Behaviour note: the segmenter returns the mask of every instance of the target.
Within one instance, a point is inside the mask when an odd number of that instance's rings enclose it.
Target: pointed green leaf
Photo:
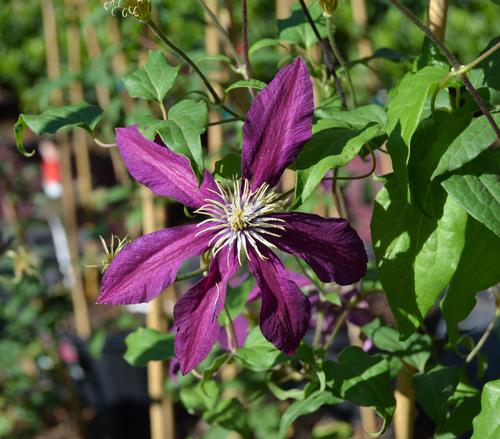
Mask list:
[[[366,353],[359,347],[347,347],[340,354],[337,363],[329,362],[325,364],[325,369],[328,385],[332,386],[334,394],[355,404],[374,408],[384,421],[380,434],[387,428],[392,418],[395,408],[395,403],[389,370],[389,362],[381,356],[373,356]]]
[[[483,389],[481,397],[481,412],[473,419],[473,434],[471,439],[498,439],[500,436],[500,418],[499,414],[500,408],[500,380],[487,382]]]
[[[500,265],[497,258],[500,253],[500,238],[473,218],[469,217],[467,223],[464,248],[461,255],[457,269],[452,278],[444,300],[442,304],[442,311],[447,324],[447,330],[450,341],[455,344],[459,336],[458,323],[464,319],[472,310],[475,304],[475,297],[477,292],[484,290],[500,281]]]
[[[278,435],[279,438],[285,438],[288,429],[297,418],[304,415],[316,412],[321,406],[336,404],[342,402],[339,398],[336,397],[328,391],[325,391],[320,393],[314,393],[307,398],[302,400],[296,401],[289,406],[285,412],[284,412],[280,422],[280,427]]]
[[[464,244],[467,215],[452,199],[442,192],[436,192],[435,205],[436,218],[425,215],[416,207],[407,203],[406,197],[395,178],[391,178],[377,195],[371,224],[372,234],[379,276],[398,324],[401,335],[406,338],[418,327],[422,319],[433,305],[450,281],[457,267]]]
[[[255,79],[250,79],[246,80],[240,80],[232,84],[228,87],[225,90],[226,94],[232,90],[242,88],[252,88],[260,90],[264,89],[267,85],[265,82]]]
[[[330,169],[344,166],[352,160],[366,143],[375,138],[384,135],[384,130],[375,124],[363,129],[347,129],[338,127],[338,121],[331,122],[327,119],[321,121],[313,127],[313,135],[310,141],[305,145],[296,162],[297,179],[294,206],[300,205],[310,197],[316,187]]]
[[[209,423],[219,425],[227,429],[238,432],[244,438],[250,438],[251,436],[248,424],[247,415],[246,411],[239,400],[235,398],[231,399],[218,402],[214,409],[204,413],[203,418]]]
[[[172,86],[178,74],[179,67],[173,67],[167,61],[161,50],[149,52],[146,64],[142,67],[124,77],[123,82],[130,96],[136,98],[140,98],[159,102],[163,102],[166,94]]]
[[[31,156],[35,152],[27,153],[25,149],[22,141],[25,130],[28,127],[38,135],[55,133],[61,129],[73,127],[80,127],[90,132],[94,129],[102,114],[102,110],[98,107],[82,101],[76,104],[60,107],[48,107],[45,111],[38,115],[28,114],[20,114],[18,120],[14,127],[16,145],[20,153],[26,156]]]
[[[184,100],[177,103],[168,110],[168,119],[161,124],[156,130],[166,145],[172,150],[189,158],[194,172],[197,176],[199,181],[202,181],[203,172],[205,168],[204,164],[203,153],[200,136],[205,132],[208,121],[208,111],[206,103],[202,101]]]
[[[414,73],[408,73],[399,84],[394,95],[389,102],[388,107],[388,120],[387,131],[390,135],[399,123],[401,136],[406,145],[409,145],[412,137],[419,123],[424,107],[427,98],[437,86],[440,80],[444,78],[448,72],[448,68],[441,66],[428,66]]]
[[[286,45],[282,44],[279,40],[270,38],[264,38],[254,43],[249,49],[249,53],[250,57],[252,55],[256,52],[266,47],[275,46],[280,46],[286,49]]]
[[[449,412],[448,400],[454,392],[457,386],[459,379],[458,369],[453,367],[447,367],[439,365],[425,373],[415,374],[412,378],[413,385],[417,400],[426,412],[434,421],[438,429],[443,425],[447,419]]]
[[[305,17],[300,5],[293,5],[290,17],[278,20],[279,40],[282,41],[292,43],[307,48],[309,48],[318,42],[314,32]],[[310,15],[315,22],[321,36],[322,37],[327,37],[326,22],[319,4],[315,3],[309,7]]]
[[[500,238],[500,153],[497,149],[490,151],[486,151],[477,158],[443,181],[442,185],[451,197],[473,217],[491,230]]]
[[[132,365],[142,367],[147,366],[149,361],[166,360],[174,357],[174,334],[164,333],[158,331],[150,328],[142,328],[142,326],[127,336],[125,342],[127,346],[127,350],[124,355],[125,360]]]

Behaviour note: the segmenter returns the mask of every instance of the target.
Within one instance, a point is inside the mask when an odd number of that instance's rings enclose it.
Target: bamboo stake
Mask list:
[[[92,188],[92,180],[90,160],[86,134],[83,130],[74,130],[72,134],[73,145],[76,162],[77,178],[77,186],[80,203],[85,207],[89,206],[91,202]],[[80,29],[75,17],[74,10],[76,6],[74,0],[65,0],[65,6],[68,25],[67,26],[67,40],[68,62],[69,68],[72,73],[77,74],[81,73],[81,46]],[[71,103],[77,103],[84,99],[84,94],[82,85],[80,81],[74,80],[70,85],[69,95]]]
[[[63,133],[57,136],[61,149],[61,161],[62,181],[64,188],[62,199],[63,218],[67,235],[73,275],[73,284],[71,288],[71,294],[76,333],[80,338],[85,339],[89,337],[91,332],[91,326],[89,313],[82,281],[79,259],[76,212],[71,171],[71,152],[67,136]],[[49,79],[56,80],[60,75],[60,62],[54,5],[52,0],[42,0],[42,16],[47,65],[47,72]],[[61,89],[56,89],[52,96],[52,105],[63,105],[63,94]]]
[[[175,437],[174,426],[174,420],[172,402],[169,397],[165,394],[164,387],[166,376],[165,363],[161,361],[153,361],[148,363],[148,390],[150,398],[150,411],[151,439],[172,439]],[[153,193],[145,187],[141,187],[141,197],[143,213],[143,233],[151,233],[157,229],[156,216]],[[168,330],[165,316],[163,312],[163,295],[160,295],[149,303],[146,323],[148,327],[163,332]]]
[[[414,371],[405,365],[402,370],[398,373],[396,380],[396,389],[395,393],[396,405],[396,409],[394,414],[393,423],[395,439],[413,439],[414,423],[415,401],[415,394],[411,379]]]
[[[96,29],[89,20],[90,13],[87,1],[83,0],[75,0],[78,6],[81,21],[85,35],[85,42],[89,58],[95,60],[102,56],[102,52],[98,38]],[[125,185],[131,181],[118,151],[114,148],[108,148],[115,176],[118,182]],[[109,89],[104,85],[96,82],[95,87],[97,99],[99,105],[103,110],[108,106],[111,100]],[[111,17],[112,21],[117,20],[113,17]]]
[[[217,160],[220,160],[221,156],[221,150],[223,143],[223,128],[222,124],[217,124],[215,125],[210,125],[207,130],[208,138],[207,146],[210,159],[210,164],[212,168]],[[206,13],[205,15],[206,20],[205,33],[205,47],[208,55],[216,55],[220,54],[220,43],[217,29]],[[218,83],[220,79],[220,75],[217,71],[210,74],[209,78],[218,95],[222,95],[222,89]],[[217,16],[218,14],[218,0],[207,0],[206,3],[208,8]],[[215,123],[221,120],[221,118],[216,111],[209,111],[209,123]]]
[[[428,10],[428,18],[429,26],[432,32],[442,41],[444,41],[446,27],[448,7],[448,0],[430,0]]]

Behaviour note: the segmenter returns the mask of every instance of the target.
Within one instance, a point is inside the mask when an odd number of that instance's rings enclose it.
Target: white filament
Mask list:
[[[210,231],[216,232],[208,244],[212,246],[212,252],[215,257],[224,247],[236,246],[239,264],[242,265],[242,253],[249,259],[248,244],[261,259],[267,259],[259,249],[259,245],[271,248],[276,247],[262,235],[280,237],[279,230],[285,230],[283,219],[274,217],[272,214],[283,210],[283,206],[280,200],[280,195],[272,191],[266,182],[254,191],[251,191],[249,181],[245,180],[233,180],[230,188],[224,188],[216,181],[218,192],[211,190],[219,199],[204,199],[207,203],[194,212],[209,216],[196,227],[203,227],[195,236],[199,236]]]

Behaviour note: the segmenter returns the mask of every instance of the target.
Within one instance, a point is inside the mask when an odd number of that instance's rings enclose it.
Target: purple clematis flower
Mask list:
[[[212,256],[207,275],[183,295],[174,307],[174,322],[176,330],[175,351],[181,365],[181,373],[186,374],[208,355],[219,335],[218,316],[224,306],[227,285],[245,256],[262,294],[260,325],[263,335],[278,348],[289,355],[294,353],[307,329],[310,316],[310,304],[295,282],[288,278],[285,268],[273,250],[278,249],[303,258],[323,282],[336,282],[343,285],[358,281],[366,272],[367,257],[361,240],[345,219],[325,218],[311,214],[286,212],[282,199],[274,190],[285,168],[294,162],[303,146],[311,138],[313,106],[312,85],[304,62],[300,58],[279,71],[275,78],[255,99],[247,115],[243,129],[242,178],[223,188],[206,170],[200,187],[187,159],[142,136],[136,126],[116,129],[116,141],[125,164],[134,178],[157,194],[175,199],[208,218],[199,223],[161,230],[141,237],[123,248],[105,272],[98,304],[125,304],[147,302],[159,295],[163,289],[174,282],[182,262],[210,250]]]

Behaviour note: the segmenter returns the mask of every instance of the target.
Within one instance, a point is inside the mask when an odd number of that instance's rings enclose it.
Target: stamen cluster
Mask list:
[[[224,188],[220,183],[216,182],[218,191],[212,191],[216,198],[204,199],[207,203],[194,212],[210,216],[197,226],[203,228],[195,236],[201,235],[210,231],[217,231],[209,243],[212,247],[214,257],[223,247],[237,245],[238,263],[242,264],[241,255],[243,251],[247,258],[251,259],[248,250],[248,244],[261,259],[268,259],[259,251],[259,245],[274,248],[276,247],[266,239],[264,235],[280,237],[279,230],[286,230],[282,224],[286,221],[271,214],[284,210],[280,195],[271,190],[267,182],[252,192],[248,179],[234,179],[228,188]]]

